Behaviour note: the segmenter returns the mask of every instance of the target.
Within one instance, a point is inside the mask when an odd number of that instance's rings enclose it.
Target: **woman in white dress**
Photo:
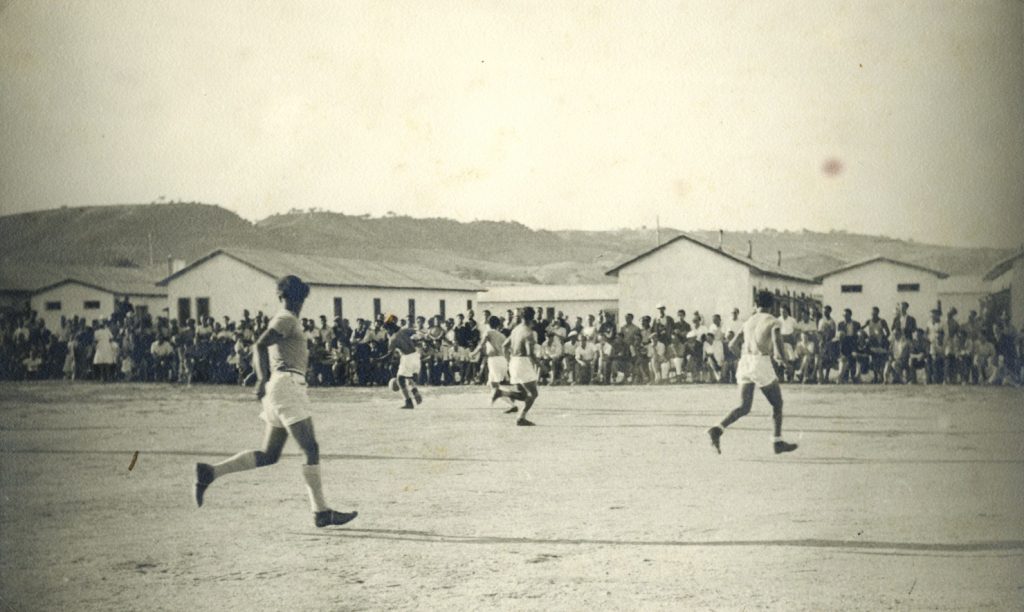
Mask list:
[[[106,319],[103,319],[94,333],[94,349],[93,364],[97,377],[104,382],[108,382],[113,379],[114,367],[117,360],[117,346],[114,342],[113,335],[108,326]]]

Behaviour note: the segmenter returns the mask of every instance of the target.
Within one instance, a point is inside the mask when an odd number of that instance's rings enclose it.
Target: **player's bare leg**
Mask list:
[[[774,434],[773,442],[774,450],[776,454],[791,452],[797,449],[798,445],[783,441],[781,436],[783,417],[783,403],[781,389],[777,382],[761,388],[762,392],[772,406],[773,410]]]
[[[727,415],[718,425],[708,430],[708,434],[711,440],[711,444],[720,455],[720,439],[726,428],[750,412],[752,404],[755,386],[754,383],[746,383],[741,386],[741,404]]]
[[[535,425],[532,421],[527,420],[526,416],[539,394],[536,381],[519,385],[520,389],[524,391],[526,395],[524,399],[525,404],[521,415],[517,421],[517,426],[531,426]]]
[[[500,387],[495,390],[494,397],[495,399],[503,397],[511,401],[513,405],[503,413],[507,414],[513,414],[518,412],[518,407],[515,406],[514,401],[526,401],[529,394],[525,390],[524,386],[520,384],[512,391],[507,391],[500,388]]]
[[[404,405],[400,408],[407,409],[413,409],[414,407],[413,399],[414,393],[417,398],[417,403],[422,401],[418,393],[412,385],[411,387],[411,379],[403,376],[397,376],[400,390],[405,400]]]
[[[262,450],[255,450],[243,451],[224,461],[216,464],[196,463],[195,499],[198,507],[203,505],[205,491],[215,479],[235,472],[248,470],[275,464],[279,459],[288,435],[287,429],[267,425]]]
[[[504,412],[508,413],[514,413],[518,411],[518,409],[512,400],[506,396],[503,396],[500,386],[501,383],[495,382],[491,384],[492,390],[491,403],[492,407],[498,399],[504,397],[509,401],[510,408]]]

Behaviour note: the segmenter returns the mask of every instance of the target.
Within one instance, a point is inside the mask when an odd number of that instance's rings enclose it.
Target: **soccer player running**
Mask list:
[[[534,309],[528,306],[522,310],[522,320],[512,331],[509,338],[506,342],[510,347],[509,373],[510,383],[516,386],[516,391],[506,391],[499,388],[496,393],[494,399],[505,397],[513,401],[519,400],[525,403],[522,413],[517,420],[517,426],[532,426],[536,424],[526,418],[529,411],[538,396],[536,357],[537,345],[533,329]]]
[[[491,402],[492,406],[500,396],[500,386],[508,374],[508,363],[504,354],[504,345],[507,339],[501,331],[501,321],[499,317],[491,315],[487,322],[489,328],[483,336],[471,356],[474,360],[482,352],[486,355],[487,364],[488,382],[493,391]],[[510,400],[511,407],[505,413],[514,413],[518,410]]]
[[[400,358],[397,376],[399,387],[405,399],[402,409],[414,409],[414,403],[419,405],[423,401],[415,382],[415,378],[421,370],[421,361],[419,352],[414,341],[415,330],[405,327],[399,327],[397,317],[391,314],[386,317],[383,326],[389,335],[388,354],[392,355],[397,352]]]
[[[728,426],[750,412],[755,387],[759,387],[772,406],[774,425],[774,453],[779,454],[796,450],[797,445],[783,441],[781,435],[783,415],[783,403],[781,391],[772,361],[772,354],[783,355],[779,321],[770,313],[774,297],[769,291],[759,291],[756,300],[757,312],[744,323],[742,331],[733,341],[734,345],[743,339],[742,353],[738,364],[736,376],[741,392],[741,405],[735,409],[718,425],[708,430],[712,446],[720,453],[720,439]]]
[[[308,359],[308,349],[298,316],[309,291],[309,286],[296,276],[290,275],[279,279],[277,286],[278,298],[285,306],[270,322],[267,329],[256,342],[257,355],[256,368],[258,379],[256,396],[264,405],[261,417],[266,423],[263,449],[244,451],[218,464],[196,463],[195,499],[198,506],[202,506],[206,489],[214,480],[231,473],[275,464],[279,459],[288,435],[292,435],[306,456],[306,463],[302,468],[316,527],[344,524],[356,518],[357,512],[337,512],[329,508],[324,499],[319,461],[319,450],[310,413],[305,376]]]

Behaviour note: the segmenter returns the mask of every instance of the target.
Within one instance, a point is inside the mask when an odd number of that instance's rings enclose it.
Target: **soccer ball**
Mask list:
[[[390,389],[394,392],[399,392],[400,388],[399,382],[397,378],[391,378],[388,384]]]

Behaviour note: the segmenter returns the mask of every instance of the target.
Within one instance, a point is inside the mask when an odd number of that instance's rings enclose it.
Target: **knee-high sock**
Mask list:
[[[329,509],[323,496],[320,464],[314,465],[302,465],[302,472],[306,485],[309,496],[311,507],[313,512],[319,512]]]
[[[256,454],[258,452],[250,450],[241,452],[223,462],[212,465],[214,478],[218,478],[225,475],[235,472],[254,469],[258,466]]]

